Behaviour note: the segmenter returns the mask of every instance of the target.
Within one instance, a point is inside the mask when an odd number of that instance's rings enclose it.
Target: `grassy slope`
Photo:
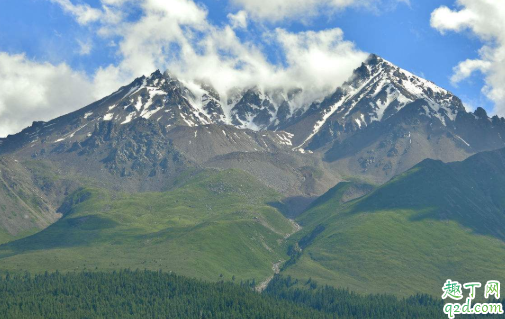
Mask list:
[[[34,184],[33,179],[35,175],[31,173],[28,169],[16,161],[5,158],[0,158],[0,244],[20,238],[24,236],[32,234],[48,226],[58,218],[51,205]]]
[[[297,221],[304,226],[304,232],[297,235],[296,240],[308,234],[320,224],[326,228],[304,250],[299,260],[292,266],[285,270],[285,274],[304,279],[311,277],[319,281],[341,287],[347,287],[360,292],[386,292],[401,295],[423,292],[438,295],[446,279],[469,281],[505,280],[505,245],[502,238],[504,188],[497,187],[505,177],[502,151],[492,154],[484,154],[461,163],[447,164],[428,160],[363,198],[344,204],[340,200],[342,193],[350,184],[342,184],[336,187],[326,199],[300,216]]]
[[[3,230],[0,229],[0,244],[6,243],[12,240],[13,238],[13,236],[7,232]]]
[[[11,234],[5,231],[0,229],[0,245],[26,237],[31,236],[41,230],[34,228],[33,229],[27,230],[19,233],[15,235],[11,235]]]
[[[251,279],[262,280],[272,274],[272,263],[286,258],[282,241],[284,235],[292,231],[292,225],[277,211],[266,203],[279,200],[279,195],[261,184],[248,174],[234,170],[222,171],[207,171],[191,179],[177,189],[163,193],[118,194],[96,189],[87,189],[73,195],[73,208],[64,218],[38,234],[8,244],[0,247],[0,270],[16,270],[25,269],[36,272],[48,270],[71,271],[85,268],[102,270],[122,268],[159,269],[176,272],[183,275],[217,281],[221,273],[224,279]]]

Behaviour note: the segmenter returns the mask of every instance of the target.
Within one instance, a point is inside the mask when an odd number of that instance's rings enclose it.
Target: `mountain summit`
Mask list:
[[[406,107],[412,107],[413,103],[417,101],[416,108],[420,108],[420,115],[437,118],[443,126],[454,121],[459,112],[465,112],[462,102],[448,91],[437,86],[433,83],[412,74],[373,54],[359,67],[355,70],[351,78],[332,94],[319,103],[315,103],[297,119],[305,128],[311,122],[316,122],[311,125],[312,130],[298,146],[307,146],[314,137],[325,134],[336,135],[340,131],[361,129],[375,122],[386,121]]]

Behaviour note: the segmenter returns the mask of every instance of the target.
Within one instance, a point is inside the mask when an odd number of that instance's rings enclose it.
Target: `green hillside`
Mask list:
[[[347,203],[342,203],[341,196],[352,183],[339,184],[297,219],[305,229],[293,238],[303,251],[292,250],[293,257],[282,273],[303,279],[312,278],[319,281],[365,293],[385,292],[400,295],[408,295],[420,292],[438,295],[446,279],[469,281],[505,280],[505,247],[503,231],[505,220],[505,150],[477,154],[464,162],[445,164],[439,161],[427,160],[364,197]]]
[[[53,202],[51,196],[56,188],[67,189],[65,183],[59,180],[57,176],[52,174],[52,169],[42,162],[36,162],[28,161],[21,163],[16,160],[5,157],[0,157],[0,244],[5,243],[32,234],[45,228],[57,220],[59,216],[55,211]],[[41,189],[46,189],[46,195]]]
[[[207,170],[195,176],[182,179],[178,188],[162,193],[119,194],[100,189],[83,189],[68,197],[63,206],[64,217],[46,229],[32,236],[0,246],[0,270],[42,272],[48,270],[70,271],[88,269],[110,270],[123,268],[174,271],[182,275],[210,280],[254,279],[258,281],[273,275],[272,264],[287,257],[283,238],[294,230],[292,224],[268,203],[276,202],[281,198],[278,194],[257,181],[254,177],[238,170],[215,171]]]

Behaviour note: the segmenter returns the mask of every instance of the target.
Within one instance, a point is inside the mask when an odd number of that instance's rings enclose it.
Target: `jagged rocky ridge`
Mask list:
[[[209,84],[201,84],[199,89],[190,90],[188,85],[165,72],[156,71],[148,77],[141,77],[111,95],[76,112],[47,123],[35,122],[32,127],[16,135],[3,140],[3,144],[20,144],[22,136],[31,143],[36,142],[42,133],[55,130],[54,125],[61,121],[70,122],[75,131],[65,130],[55,142],[65,140],[81,131],[90,131],[90,127],[98,121],[112,121],[123,125],[139,118],[150,119],[158,122],[167,128],[178,126],[194,127],[199,125],[224,124],[255,130],[283,130],[294,134],[293,143],[287,134],[284,142],[299,150],[303,148],[314,150],[327,145],[327,143],[343,139],[358,130],[363,129],[376,122],[385,122],[398,114],[405,108],[416,108],[417,115],[426,117],[444,126],[453,128],[459,117],[467,117],[467,113],[460,99],[431,82],[416,76],[375,55],[371,55],[354,73],[352,77],[332,94],[321,101],[305,106],[294,102],[301,93],[301,89],[284,90],[280,89],[264,90],[257,87],[233,90],[223,97]],[[500,126],[504,124],[504,120],[494,116],[490,121],[493,126]],[[475,120],[488,117],[480,108],[473,116]],[[471,144],[461,136],[456,136],[465,144]],[[14,145],[3,145],[2,151]]]

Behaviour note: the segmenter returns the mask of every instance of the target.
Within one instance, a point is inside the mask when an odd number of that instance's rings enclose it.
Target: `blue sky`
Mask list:
[[[217,0],[211,1],[171,0],[141,0],[151,4],[142,6],[132,4],[127,0],[1,0],[0,5],[0,52],[7,59],[24,54],[16,63],[22,63],[20,68],[28,66],[26,72],[13,71],[19,80],[30,75],[30,68],[41,69],[41,78],[52,76],[51,72],[77,79],[76,85],[86,83],[81,90],[94,90],[100,93],[90,94],[78,93],[73,101],[70,90],[66,102],[72,106],[57,105],[48,112],[50,100],[41,98],[40,107],[34,102],[29,108],[36,117],[42,109],[44,117],[53,116],[80,107],[118,85],[126,83],[149,70],[184,65],[181,70],[191,69],[190,60],[179,61],[183,45],[180,41],[196,42],[201,34],[217,43],[223,35],[215,35],[231,24],[230,14],[245,13],[247,26],[229,28],[241,44],[230,44],[216,53],[241,55],[245,47],[252,46],[257,53],[251,55],[250,61],[257,59],[266,70],[303,62],[296,57],[301,51],[288,48],[292,44],[278,38],[284,35],[282,39],[303,34],[302,46],[322,45],[326,48],[323,54],[332,55],[331,50],[341,50],[341,46],[355,45],[339,60],[333,60],[337,66],[348,64],[350,54],[357,52],[374,53],[453,92],[471,107],[483,106],[489,112],[501,112],[494,106],[502,100],[488,92],[497,84],[491,81],[490,68],[475,68],[455,85],[451,79],[455,74],[455,67],[465,60],[485,61],[479,50],[484,47],[499,47],[500,35],[484,36],[471,20],[456,26],[449,19],[461,20],[456,16],[463,10],[473,10],[478,13],[484,5],[472,8],[466,0],[456,1],[413,0],[409,2],[393,0],[349,0],[357,4],[342,7],[339,0],[311,0],[305,9],[311,14],[304,14],[278,0],[281,9],[278,16],[260,11],[251,0]],[[188,13],[189,27],[182,22],[177,25],[184,32],[188,28],[195,38],[181,40],[161,27],[152,30],[168,33],[159,39],[146,43],[134,38],[128,28],[143,28],[139,21],[153,10],[160,10],[157,6],[165,6],[163,10],[176,10],[175,1],[195,4]],[[12,96],[17,83],[6,82],[12,91],[2,96],[0,85],[0,127],[4,123],[3,135],[19,128],[31,119],[29,115],[16,119],[6,102],[23,103]],[[320,41],[311,41],[310,37],[324,31],[337,29],[343,31],[343,38],[327,46]],[[137,44],[156,51],[156,45],[165,45],[162,41],[167,41],[161,58],[152,52],[135,52]],[[120,23],[109,23],[115,16],[105,16],[104,5],[108,6],[121,14]],[[79,9],[86,8],[101,16],[82,21]],[[67,90],[67,88],[47,85],[44,90]],[[438,24],[433,21],[432,13],[441,10]],[[10,75],[0,70],[0,84]],[[150,57],[149,63],[139,62],[143,55]],[[215,34],[209,36],[208,28],[216,28]],[[68,68],[63,71],[51,71],[59,66]],[[503,0],[497,0],[501,9],[505,9]],[[307,74],[300,66],[296,74]],[[177,16],[178,21],[186,21],[185,17]],[[343,68],[341,73],[348,75],[349,70]],[[165,29],[179,30],[174,25]],[[333,73],[337,74],[341,71],[336,67]],[[199,24],[198,19],[205,20],[204,24]],[[475,0],[475,2],[490,2],[486,0]],[[138,38],[143,34],[137,30]],[[126,64],[135,65],[129,69]]]

